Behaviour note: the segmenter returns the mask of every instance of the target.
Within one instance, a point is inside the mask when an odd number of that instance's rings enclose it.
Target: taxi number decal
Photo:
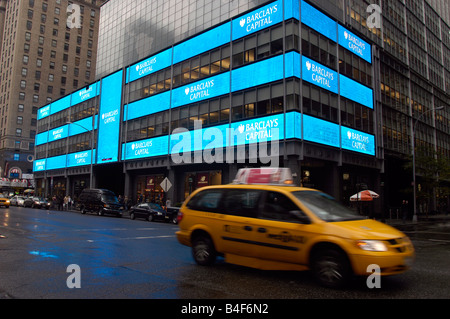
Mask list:
[[[306,242],[306,238],[303,236],[298,236],[292,235],[288,232],[282,232],[279,234],[270,234],[272,233],[267,234],[267,238],[277,240],[279,240],[286,243],[289,242],[293,242],[303,244]]]

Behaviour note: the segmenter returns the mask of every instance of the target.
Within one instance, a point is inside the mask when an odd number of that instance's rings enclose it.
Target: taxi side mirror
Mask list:
[[[289,211],[289,214],[299,221],[300,223],[305,224],[311,224],[311,221],[309,217],[301,211],[299,210],[291,210],[293,211]]]

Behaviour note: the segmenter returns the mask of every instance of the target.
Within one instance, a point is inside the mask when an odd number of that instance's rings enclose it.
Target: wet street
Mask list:
[[[356,280],[344,290],[333,290],[319,287],[308,272],[263,271],[227,264],[220,259],[213,267],[199,267],[194,262],[189,248],[179,244],[175,237],[176,225],[160,222],[149,222],[142,220],[131,220],[126,216],[122,218],[81,214],[74,212],[49,211],[18,207],[0,210],[0,299],[93,298],[204,299],[281,299],[336,298],[343,299],[402,298],[438,299],[450,297],[450,223],[441,223],[415,226],[409,225],[401,227],[412,240],[416,250],[416,260],[412,269],[401,275],[381,278],[381,288],[368,289],[365,279]],[[77,265],[79,269],[78,277],[74,277],[75,273],[68,265]],[[69,288],[70,284],[76,283],[79,279],[80,288]]]

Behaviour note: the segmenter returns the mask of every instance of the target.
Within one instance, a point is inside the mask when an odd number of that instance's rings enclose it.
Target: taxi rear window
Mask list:
[[[219,203],[223,194],[222,190],[207,190],[201,192],[197,194],[187,203],[187,207],[194,210],[205,211],[215,212],[219,207]]]

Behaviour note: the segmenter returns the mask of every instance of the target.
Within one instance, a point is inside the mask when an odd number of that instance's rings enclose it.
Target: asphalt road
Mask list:
[[[450,225],[445,223],[423,226],[410,227],[406,230],[416,248],[416,260],[412,269],[401,275],[381,278],[381,288],[369,289],[363,279],[352,282],[350,286],[343,290],[326,289],[317,285],[308,272],[262,271],[228,264],[221,260],[211,267],[201,267],[196,265],[191,256],[190,249],[178,243],[174,234],[178,226],[161,222],[151,222],[104,216],[84,215],[73,212],[49,211],[18,207],[0,210],[0,299],[57,299],[61,298],[106,299],[110,298],[147,299],[181,299],[185,300],[218,299],[246,299],[250,300],[271,299],[378,299],[449,299],[450,292]],[[80,273],[67,268],[73,264],[78,265]],[[79,283],[81,288],[68,288],[68,283],[74,285]]]

